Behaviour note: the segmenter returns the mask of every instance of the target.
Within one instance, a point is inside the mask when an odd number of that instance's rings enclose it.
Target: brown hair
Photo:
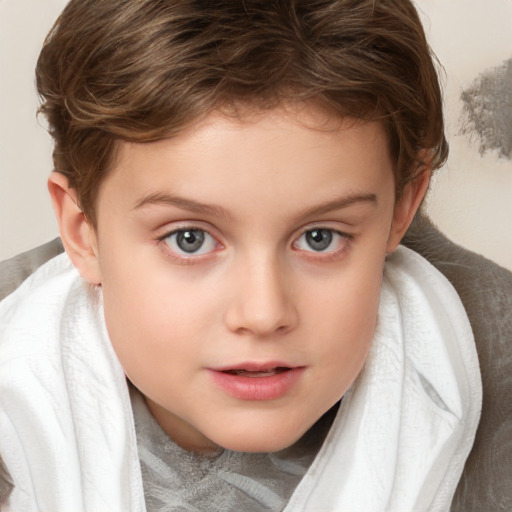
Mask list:
[[[267,110],[285,102],[316,100],[338,113],[362,119],[382,119],[387,129],[396,166],[395,177],[397,195],[422,165],[417,156],[422,149],[430,150],[433,168],[441,167],[447,156],[448,148],[444,134],[441,93],[432,55],[416,10],[408,0],[71,0],[48,35],[38,60],[36,71],[38,90],[43,100],[40,110],[46,115],[55,144],[54,168],[68,177],[69,185],[76,190],[81,207],[91,221],[95,223],[94,206],[98,188],[109,169],[118,140],[148,142],[172,136],[194,121],[218,108],[231,109],[243,103]]]

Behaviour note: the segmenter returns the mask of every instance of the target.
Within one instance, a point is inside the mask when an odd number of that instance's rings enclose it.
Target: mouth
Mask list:
[[[238,369],[233,369],[223,370],[222,373],[239,376],[251,378],[255,378],[268,377],[281,374],[292,369],[291,367],[280,367],[282,366],[259,370],[249,370],[244,368]]]
[[[253,363],[247,363],[229,367],[208,369],[215,385],[234,398],[245,400],[273,400],[287,395],[298,383],[305,370],[305,366],[290,366],[280,363],[257,364]]]

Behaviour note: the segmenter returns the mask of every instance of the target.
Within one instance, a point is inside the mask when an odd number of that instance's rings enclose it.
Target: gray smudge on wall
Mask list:
[[[512,58],[507,60],[500,66],[481,73],[467,89],[463,90],[461,97],[463,104],[463,109],[461,117],[461,134],[467,135],[472,140],[478,139],[480,153],[483,154],[491,150],[497,150],[499,156],[512,160]]]

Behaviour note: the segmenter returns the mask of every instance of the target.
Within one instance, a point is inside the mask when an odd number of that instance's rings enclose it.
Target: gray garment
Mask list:
[[[2,507],[7,500],[10,495],[13,488],[12,480],[7,470],[3,461],[0,456],[0,507]]]
[[[164,432],[150,413],[142,396],[134,387],[130,386],[138,448],[143,480],[147,512],[217,512],[241,512],[282,511],[296,487],[308,469],[320,448],[335,416],[335,409],[328,412],[298,441],[289,448],[273,453],[246,453],[220,449],[214,455],[200,455],[185,450],[176,445]]]

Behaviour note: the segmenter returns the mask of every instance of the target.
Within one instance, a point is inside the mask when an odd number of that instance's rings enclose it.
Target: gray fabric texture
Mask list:
[[[4,506],[4,503],[9,496],[13,487],[11,478],[0,456],[0,507]]]
[[[455,244],[442,235],[426,217],[418,215],[402,243],[426,258],[448,278],[459,294],[466,310],[475,336],[483,380],[483,403],[482,416],[472,451],[468,459],[452,505],[452,512],[512,512],[512,303],[512,274],[494,263]],[[62,251],[62,245],[58,239],[0,264],[0,299],[10,293],[32,272],[47,260]]]
[[[12,258],[0,262],[0,300],[10,294],[29,276],[44,263],[64,251],[60,238],[57,238],[52,241],[20,254]]]
[[[437,230],[430,220],[423,216],[417,216],[402,243],[419,253],[445,275],[457,291],[468,315],[475,338],[482,376],[483,390],[483,403],[481,419],[472,450],[467,460],[464,471],[452,503],[452,512],[512,512],[512,273],[481,256],[461,248],[449,240]]]

